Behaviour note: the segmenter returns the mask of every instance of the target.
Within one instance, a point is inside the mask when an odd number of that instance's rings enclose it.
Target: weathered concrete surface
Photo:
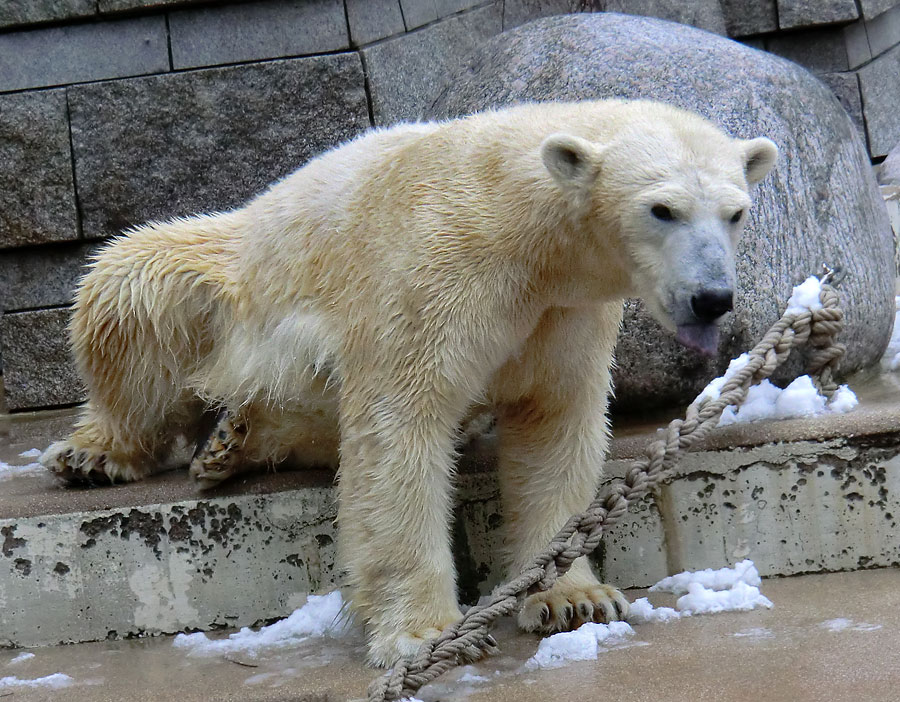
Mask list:
[[[71,303],[77,280],[84,274],[88,256],[97,248],[97,244],[79,242],[38,249],[32,248],[0,251],[0,288],[3,292],[0,302],[0,311],[12,311],[64,305]]]
[[[0,91],[16,90],[163,72],[169,70],[165,19],[162,15],[89,24],[76,24],[22,32],[12,32],[0,35]]]
[[[70,353],[66,328],[69,320],[70,310],[63,308],[4,314],[0,320],[0,347],[2,351],[5,394],[8,408],[14,410],[23,408],[56,406],[76,403],[85,400],[84,388],[76,372]]]
[[[855,0],[777,0],[778,20],[780,29],[790,29],[807,26],[851,21],[857,18],[859,14]]]
[[[364,49],[362,53],[371,87],[374,120],[377,125],[386,126],[402,121],[416,120],[422,117],[436,88],[446,76],[457,68],[461,59],[487,39],[501,33],[502,9],[500,3],[494,2],[487,6],[424,28],[420,31],[390,39]],[[405,15],[409,25],[409,16]]]
[[[303,165],[305,161],[370,126],[362,66],[358,55],[340,54],[194,71],[68,88],[76,176],[86,238],[110,235],[152,219],[162,219],[237,207],[278,179]],[[320,90],[309,91],[309,85],[321,86]]]
[[[737,255],[738,285],[735,313],[724,322],[718,362],[703,361],[680,347],[649,315],[630,305],[617,350],[619,368],[615,376],[617,407],[645,411],[647,407],[690,402],[714,370],[721,370],[738,349],[749,348],[779,316],[793,286],[821,270],[822,261],[841,266],[847,274],[840,289],[846,324],[841,340],[849,348],[842,365],[845,373],[876,363],[888,341],[893,315],[892,239],[884,204],[873,177],[867,153],[854,126],[829,89],[798,65],[690,27],[648,18],[602,13],[545,18],[522,26],[484,43],[440,89],[427,116],[440,119],[529,100],[619,98],[652,98],[698,112],[737,137],[768,136],[778,144],[782,154],[773,172],[761,183]],[[896,61],[891,51],[861,71],[867,121],[870,102],[863,73],[882,61]],[[895,90],[897,80],[883,78],[885,95]],[[783,370],[783,378],[796,372],[796,364]]]
[[[0,482],[0,607],[4,613],[3,640],[14,645],[33,645],[241,625],[289,614],[306,593],[332,589],[340,580],[334,564],[335,494],[331,472],[309,471],[244,476],[212,494],[198,496],[184,471],[162,474],[139,484],[97,490],[63,490],[41,471]],[[625,587],[650,585],[673,571],[724,565],[749,556],[764,575],[780,575],[900,564],[900,541],[896,539],[900,500],[900,408],[897,379],[887,376],[862,388],[862,408],[846,415],[728,427],[713,432],[698,451],[685,457],[672,484],[663,488],[659,501],[639,504],[611,531],[594,561],[604,580]],[[464,455],[458,480],[458,521],[454,532],[461,599],[471,602],[505,576],[500,560],[503,521],[490,441],[474,444]],[[0,460],[21,465],[31,460],[17,456],[22,450],[43,446],[64,434],[73,415],[55,413],[40,432],[22,418],[0,422]],[[617,425],[606,480],[622,476],[655,435],[655,426]]]
[[[169,14],[169,28],[173,67],[178,69],[329,52],[347,48],[349,40],[342,0],[320,0],[295,2],[265,0],[260,2],[180,10]]]
[[[777,19],[776,0],[756,0],[752,3],[745,0],[720,0],[728,33],[732,37],[741,37],[771,32],[777,30]]]
[[[77,17],[88,16],[96,12],[96,0],[12,0],[0,4],[0,27],[11,26]]]
[[[331,489],[320,487],[271,495],[189,501],[171,504],[3,521],[0,527],[3,568],[0,603],[5,616],[1,644],[26,645],[93,640],[247,624],[283,615],[301,604],[305,593],[334,589],[335,508]]]
[[[858,71],[865,110],[866,122],[869,138],[870,152],[873,158],[886,155],[900,140],[900,124],[895,119],[895,109],[900,99],[900,84],[896,79],[900,66],[900,45],[883,54]]]
[[[67,118],[66,96],[62,89],[0,96],[0,248],[37,244],[78,238],[78,230]]]
[[[546,702],[550,700],[600,700],[609,697],[621,702],[746,702],[752,700],[806,702],[887,702],[895,699],[900,676],[893,653],[900,648],[900,569],[887,569],[763,580],[761,591],[774,602],[774,609],[694,617],[667,624],[636,625],[632,645],[601,652],[597,659],[532,673],[522,671],[523,663],[537,651],[538,637],[517,632],[507,619],[494,630],[502,653],[471,668],[453,670],[416,694],[423,702]],[[340,639],[313,639],[288,650],[273,652],[251,661],[237,656],[194,658],[173,647],[169,637],[129,641],[111,641],[37,649],[32,660],[9,665],[19,651],[0,652],[0,671],[29,680],[59,672],[73,677],[73,685],[62,691],[17,690],[11,700],[26,699],[32,702],[154,702],[177,699],[181,702],[340,702],[364,699],[367,686],[379,673],[363,665],[363,636],[357,629]],[[840,617],[849,621],[846,631],[830,631],[825,623]],[[672,602],[652,593],[651,599],[658,605]],[[484,680],[460,681],[465,674],[481,676]],[[631,599],[647,594],[637,591],[625,594]]]
[[[681,0],[600,0],[599,5],[603,11],[658,18],[676,22],[720,34],[726,34],[726,22],[719,0],[692,0],[688,3]]]

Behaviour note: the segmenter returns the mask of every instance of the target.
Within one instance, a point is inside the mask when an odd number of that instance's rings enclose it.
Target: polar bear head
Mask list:
[[[592,230],[622,252],[631,282],[630,293],[642,298],[653,316],[686,346],[711,356],[717,351],[719,318],[732,309],[735,280],[734,252],[750,206],[749,190],[773,167],[779,151],[768,138],[733,139],[708,122],[691,113],[655,103],[632,103],[631,119],[605,142],[567,133],[551,134],[541,145],[542,162],[557,183],[584,215]]]

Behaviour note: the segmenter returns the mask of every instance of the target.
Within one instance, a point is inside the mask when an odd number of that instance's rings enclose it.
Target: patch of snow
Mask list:
[[[636,599],[629,607],[628,618],[629,622],[640,624],[647,623],[664,623],[676,620],[681,618],[681,613],[669,607],[654,607],[649,601],[647,597]]]
[[[525,663],[525,670],[560,667],[574,661],[591,660],[595,659],[599,653],[613,646],[624,643],[635,632],[627,622],[612,622],[608,625],[589,622],[573,631],[559,633],[542,639],[535,655]]]
[[[664,578],[650,588],[650,592],[667,592],[677,595],[688,593],[691,583],[698,583],[704,587],[714,590],[724,590],[734,587],[737,583],[742,582],[754,587],[761,585],[761,579],[753,561],[745,559],[731,568],[726,567],[716,570],[708,569],[692,572],[688,571]]]
[[[704,399],[714,400],[719,398],[722,388],[727,381],[746,366],[749,361],[749,354],[744,353],[731,361],[723,376],[718,377],[711,381],[701,392],[694,402],[698,402]]]
[[[820,280],[814,276],[810,276],[801,284],[793,288],[791,296],[788,301],[786,310],[788,313],[799,314],[803,312],[807,309],[811,311],[822,309],[820,298],[821,289],[822,285]]]
[[[15,676],[11,676],[0,678],[0,691],[11,689],[32,688],[40,688],[59,689],[67,687],[75,683],[74,679],[65,674],[59,673],[33,679],[21,679]]]
[[[894,371],[900,369],[900,351],[893,356],[893,357],[889,364],[889,370]]]
[[[223,639],[211,639],[204,633],[180,634],[173,640],[173,646],[186,651],[188,656],[212,656],[228,654],[240,654],[256,657],[265,651],[292,648],[313,637],[337,637],[349,630],[349,623],[343,615],[344,604],[339,590],[323,596],[310,595],[307,603],[286,618],[255,631],[245,627]]]
[[[35,654],[30,652],[25,652],[23,651],[7,663],[8,665],[12,665],[21,663],[28,660],[35,658]]]
[[[20,453],[19,456],[25,458],[37,458],[41,456],[43,452],[39,449],[33,448]]]
[[[41,464],[36,462],[23,465],[13,465],[0,461],[0,481],[28,475],[46,474],[46,470]]]
[[[729,611],[748,611],[759,607],[772,608],[772,602],[762,595],[757,587],[741,582],[726,590],[715,590],[707,588],[698,582],[690,583],[688,593],[680,597],[676,603],[676,608],[684,614],[692,614],[715,613]]]
[[[844,413],[854,409],[858,404],[858,399],[854,392],[846,385],[839,386],[828,405],[828,409],[833,412]]]
[[[752,561],[745,559],[731,568],[726,567],[717,570],[707,569],[695,572],[684,572],[665,578],[650,588],[650,591],[667,592],[681,596],[676,603],[676,608],[682,616],[729,611],[748,611],[757,607],[771,608],[773,603],[760,593],[759,587],[761,580],[758,571]]]
[[[752,628],[744,629],[733,634],[734,637],[741,638],[764,639],[774,638],[774,634],[770,629],[758,627],[759,628]]]
[[[478,674],[472,666],[466,666],[461,670],[462,674],[456,681],[462,683],[467,682],[476,682],[474,683],[488,682],[489,678]]]
[[[766,379],[749,388],[746,399],[740,407],[728,406],[723,411],[718,426],[769,419],[784,419],[819,415],[825,413],[846,413],[858,405],[857,396],[845,385],[841,386],[830,401],[820,393],[808,375],[799,377],[784,389],[779,388]],[[797,314],[805,309],[814,310],[822,308],[819,298],[821,283],[816,277],[810,277],[800,285],[795,287],[786,310]],[[749,356],[745,352],[731,361],[724,375],[712,380],[697,397],[695,402],[718,399],[726,382],[748,364]],[[896,350],[900,350],[900,323],[895,322]],[[893,370],[900,367],[900,351],[890,363]],[[900,310],[900,296],[896,302]],[[900,312],[896,318],[900,321]]]
[[[857,623],[850,619],[842,618],[836,618],[822,622],[819,626],[832,632],[853,631],[868,632],[877,630],[882,628],[882,625],[872,624],[864,622]]]
[[[772,419],[784,419],[813,416],[828,413],[845,413],[855,408],[859,404],[855,393],[846,385],[840,386],[830,401],[818,391],[809,375],[802,375],[797,378],[784,389],[779,388],[766,379],[749,388],[744,403],[738,407],[731,405],[723,410],[718,426]],[[725,383],[725,376],[713,380],[700,396],[704,395],[710,387],[717,383],[719,389]],[[717,391],[712,399],[719,397]]]

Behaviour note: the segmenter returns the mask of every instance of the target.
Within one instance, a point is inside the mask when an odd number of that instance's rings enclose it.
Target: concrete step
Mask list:
[[[896,651],[900,650],[900,568],[763,580],[761,591],[775,603],[771,610],[696,616],[671,623],[637,625],[629,645],[601,652],[595,660],[572,663],[556,670],[522,671],[523,665],[537,650],[538,637],[517,632],[507,619],[495,631],[502,653],[464,670],[458,668],[421,690],[416,696],[424,702],[532,702],[614,699],[618,702],[746,702],[753,699],[762,702],[894,702],[900,682]],[[363,699],[367,685],[380,673],[363,665],[363,639],[358,630],[338,640],[311,639],[292,648],[270,652],[255,659],[234,655],[190,659],[166,637],[126,641],[110,641],[35,649],[31,660],[10,664],[18,652],[0,652],[0,675],[28,680],[60,673],[73,679],[65,690],[15,689],[10,700],[85,702],[156,702],[167,699],[182,702],[340,702]],[[662,596],[650,594],[656,604],[673,604]],[[632,590],[629,599],[647,594]]]
[[[182,470],[137,484],[89,490],[64,490],[42,473],[0,481],[0,645],[37,646],[249,625],[290,614],[312,592],[330,591],[341,582],[335,563],[335,492],[331,473],[319,471],[287,472],[243,477],[211,493],[198,494]],[[644,587],[671,573],[753,559],[764,577],[900,564],[897,524],[900,510],[900,383],[889,373],[854,382],[862,403],[852,414],[725,427],[712,433],[698,450],[684,458],[674,482],[663,488],[658,500],[641,503],[611,532],[595,561],[605,580],[623,587]],[[460,467],[458,520],[455,530],[462,600],[471,602],[503,577],[497,562],[502,520],[489,440],[467,450]],[[71,424],[73,412],[5,417],[0,461],[26,463],[18,454],[62,436]],[[606,479],[622,475],[668,417],[659,416],[640,423],[621,421],[616,424]]]

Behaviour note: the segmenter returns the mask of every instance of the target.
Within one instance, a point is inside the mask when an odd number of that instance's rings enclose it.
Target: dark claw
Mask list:
[[[587,621],[591,621],[593,618],[594,609],[593,605],[583,602],[579,604],[578,609],[579,616],[582,620]]]
[[[564,618],[566,622],[570,622],[574,617],[574,611],[575,613],[574,607],[570,604],[566,604],[564,611],[565,613]]]
[[[541,609],[540,619],[542,625],[548,625],[550,618],[550,609],[548,605],[544,604]]]

